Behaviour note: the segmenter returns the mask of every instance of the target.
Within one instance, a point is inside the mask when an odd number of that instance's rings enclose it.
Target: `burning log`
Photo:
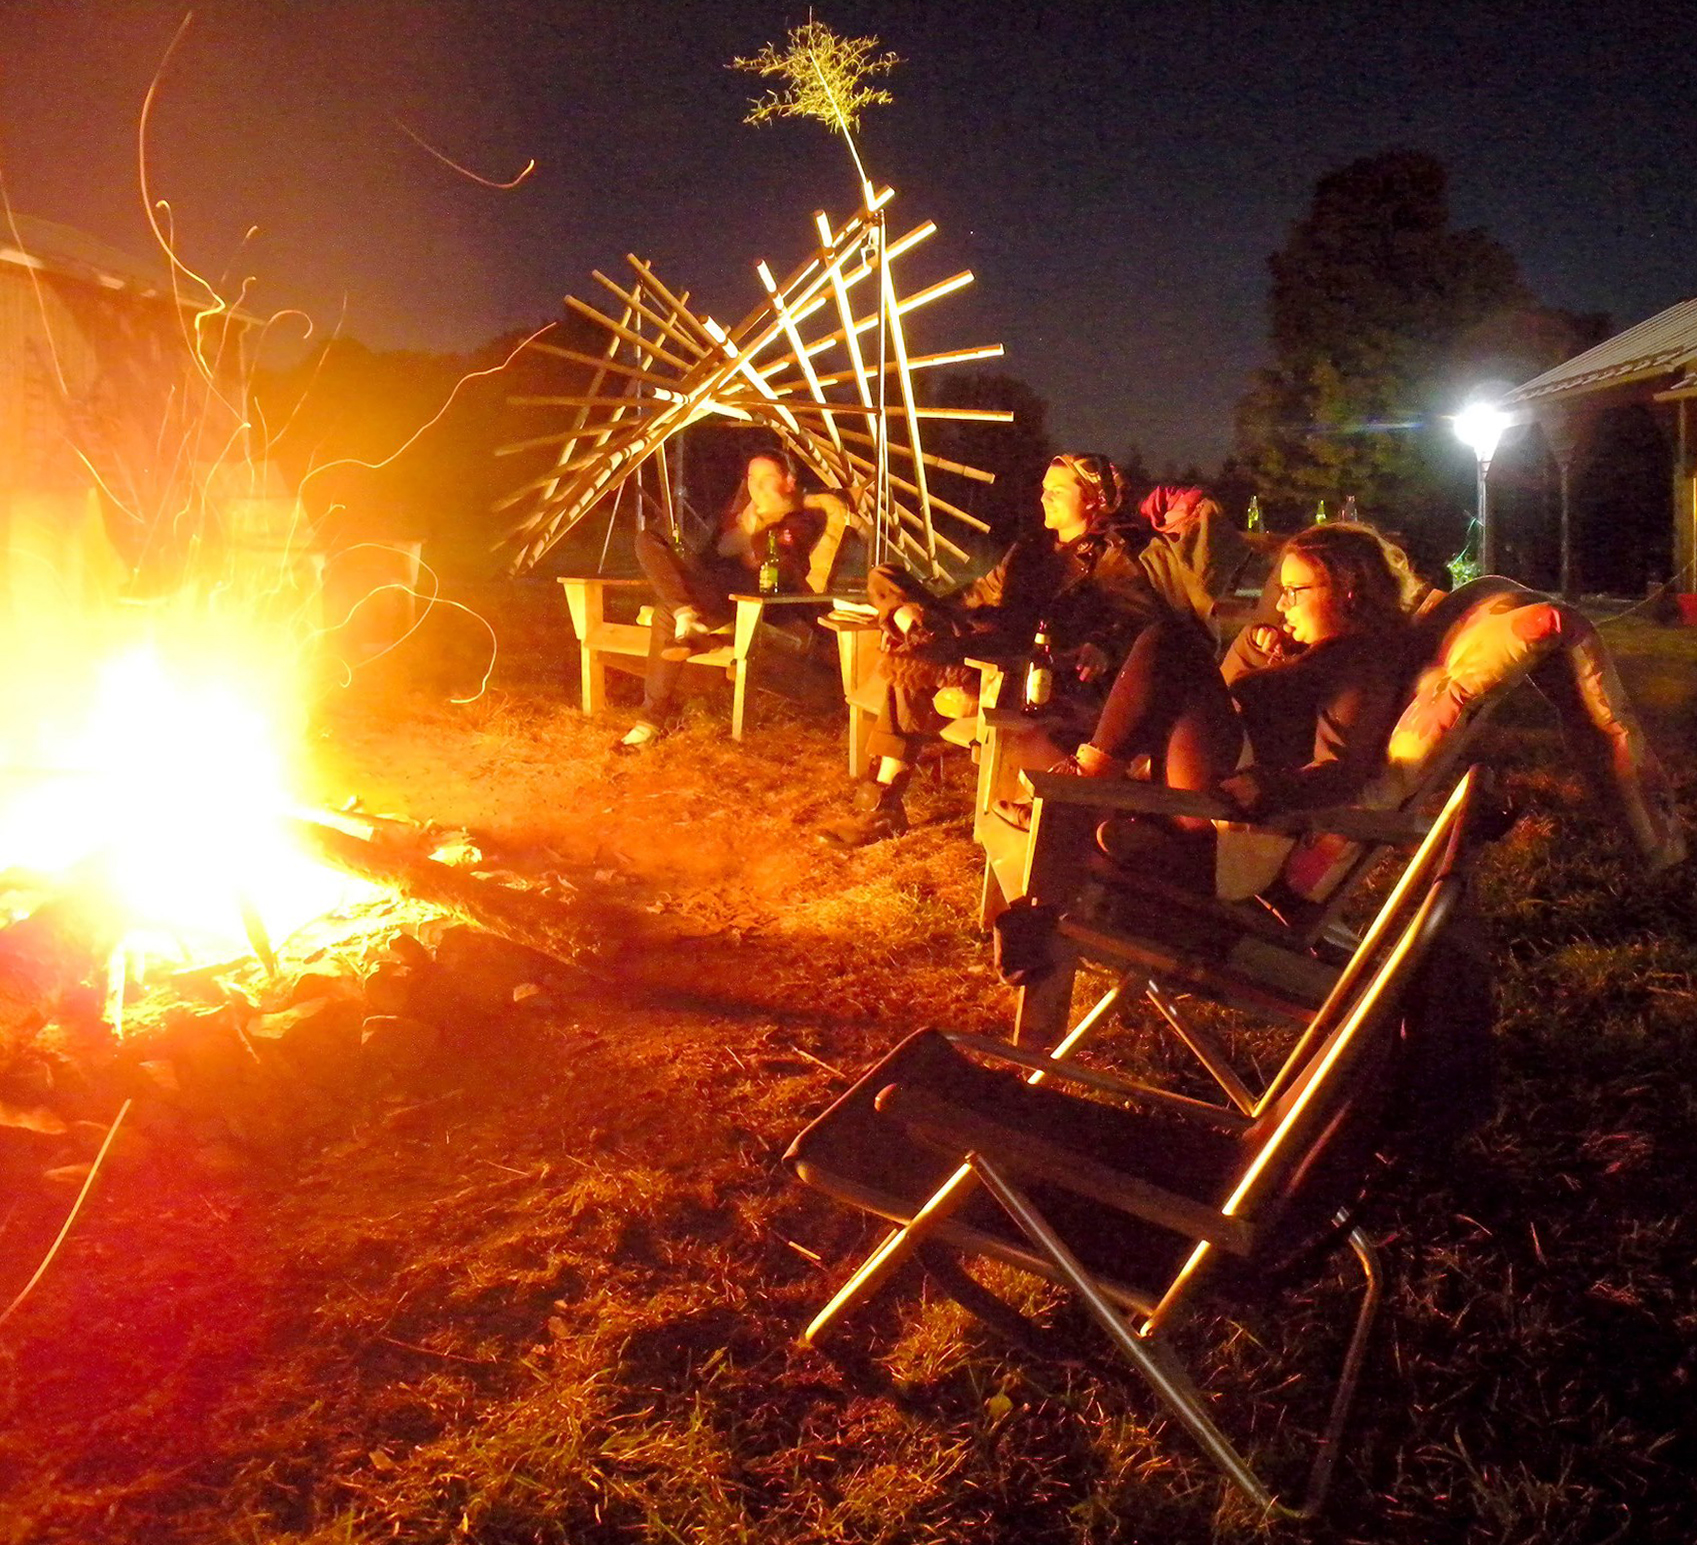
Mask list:
[[[76,873],[25,918],[0,930],[0,1063],[16,1040],[45,1021],[63,998],[106,964],[122,933],[122,923],[84,873]]]
[[[563,910],[560,902],[523,893],[451,867],[421,853],[378,842],[316,820],[300,818],[293,823],[293,830],[306,849],[323,862],[448,912],[469,923],[566,964],[576,964],[593,943],[578,919]]]

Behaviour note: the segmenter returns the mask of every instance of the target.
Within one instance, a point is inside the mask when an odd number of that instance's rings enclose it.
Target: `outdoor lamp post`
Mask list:
[[[1452,418],[1457,437],[1474,452],[1477,468],[1477,516],[1480,528],[1480,558],[1482,573],[1495,573],[1497,568],[1492,526],[1489,519],[1487,482],[1490,464],[1502,434],[1509,421],[1508,416],[1488,401],[1474,400]]]

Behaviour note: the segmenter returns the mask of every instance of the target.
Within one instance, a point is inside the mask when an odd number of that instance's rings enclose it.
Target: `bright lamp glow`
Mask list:
[[[1509,422],[1509,416],[1488,402],[1474,401],[1465,406],[1452,420],[1458,438],[1472,450],[1480,463],[1490,463],[1502,434]]]

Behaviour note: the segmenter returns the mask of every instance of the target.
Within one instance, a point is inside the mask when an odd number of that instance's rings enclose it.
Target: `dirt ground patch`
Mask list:
[[[967,830],[972,768],[961,756],[914,784],[911,833],[858,854],[833,854],[813,839],[848,789],[837,721],[766,698],[747,746],[729,743],[716,699],[641,758],[610,753],[623,719],[586,723],[553,681],[516,679],[464,707],[432,694],[351,700],[324,719],[315,794],[470,832],[489,866],[559,896],[563,915],[619,934],[546,1009],[477,1020],[409,1087],[348,1091],[312,1124],[235,1158],[143,1118],[118,1148],[55,1266],[0,1338],[0,1541],[1060,1541],[1250,1539],[1261,1529],[1106,1361],[1059,1367],[1008,1352],[918,1284],[867,1314],[830,1357],[797,1349],[794,1336],[876,1232],[798,1190],[779,1163],[786,1142],[867,1063],[924,1023],[1005,1034],[1012,1002],[975,927],[979,870]],[[1612,839],[1586,824],[1544,730],[1509,729],[1497,747],[1530,814],[1490,880],[1504,971],[1504,1097],[1514,1113],[1486,1130],[1454,1172],[1388,1198],[1380,1232],[1406,1238],[1386,1335],[1325,1538],[1349,1541],[1687,1539],[1697,1533],[1689,1438],[1675,1416],[1697,1371],[1692,1226],[1673,1199],[1694,1179],[1684,1070],[1696,1029],[1697,926],[1683,881],[1643,882]],[[1343,1289],[1330,1280],[1261,1316],[1245,1313],[1203,1365],[1227,1376],[1226,1416],[1276,1469],[1295,1443],[1270,1415],[1334,1342]],[[12,1198],[0,1237],[0,1298],[22,1285],[69,1199],[62,1194]],[[1634,634],[1620,655],[1647,693],[1665,729],[1688,714],[1691,672]],[[1163,1056],[1135,1014],[1121,1033],[1131,1055]],[[1075,1311],[1041,1292],[1031,1301],[1083,1336]],[[1689,810],[1692,760],[1674,758]]]

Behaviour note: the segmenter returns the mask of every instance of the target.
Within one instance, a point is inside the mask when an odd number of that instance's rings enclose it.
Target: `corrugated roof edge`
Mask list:
[[[14,213],[8,218],[0,216],[0,262],[52,272],[110,289],[128,289],[144,297],[170,298],[174,295],[169,273],[164,264],[152,265],[72,226]],[[198,311],[204,308],[204,297],[189,297],[177,292],[177,304]],[[236,309],[235,314],[245,323],[257,320],[249,314]]]
[[[1697,360],[1697,297],[1675,304],[1511,390],[1503,400],[1509,405],[1562,395],[1575,395],[1630,380],[1676,371]]]

